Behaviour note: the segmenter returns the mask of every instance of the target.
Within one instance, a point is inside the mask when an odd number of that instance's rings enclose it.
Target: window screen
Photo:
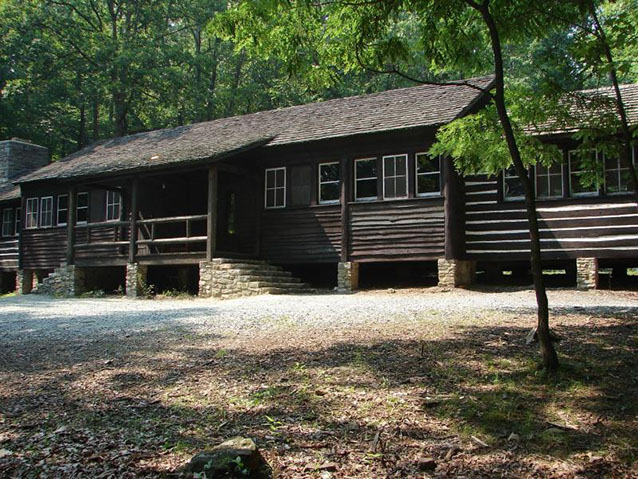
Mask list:
[[[377,161],[376,158],[355,160],[355,200],[372,200],[377,199],[378,195],[377,190]]]
[[[337,162],[332,162],[330,163],[323,163],[319,165],[319,203],[322,204],[338,203],[340,199],[340,164]]]

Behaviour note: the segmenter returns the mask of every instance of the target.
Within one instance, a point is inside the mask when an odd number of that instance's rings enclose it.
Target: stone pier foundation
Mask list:
[[[577,270],[577,288],[584,290],[594,289],[598,288],[598,282],[599,278],[598,271],[598,262],[597,258],[577,258],[576,262]]]
[[[18,270],[16,274],[16,294],[30,294],[33,288],[33,283],[35,276],[33,270]]]
[[[137,263],[128,263],[126,269],[126,296],[130,298],[135,298],[143,296],[148,293],[147,277],[148,271],[148,266]]]
[[[359,285],[359,263],[353,262],[341,262],[338,264],[337,281],[337,286],[339,291],[344,292],[351,292],[358,289]]]
[[[447,259],[441,257],[438,261],[438,273],[439,287],[446,288],[451,288],[467,286],[471,285],[474,282],[476,274],[476,262],[469,260]]]

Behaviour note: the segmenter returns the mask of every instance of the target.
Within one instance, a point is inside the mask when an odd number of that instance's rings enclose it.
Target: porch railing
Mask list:
[[[146,219],[138,219],[135,223],[137,235],[135,244],[141,255],[158,255],[185,252],[189,252],[189,245],[200,243],[205,245],[207,240],[206,231],[207,214]],[[107,222],[77,224],[74,248],[85,256],[98,251],[107,252],[120,256],[126,256],[130,247],[130,234],[132,226],[132,221],[111,221]],[[202,249],[203,254],[206,249]]]

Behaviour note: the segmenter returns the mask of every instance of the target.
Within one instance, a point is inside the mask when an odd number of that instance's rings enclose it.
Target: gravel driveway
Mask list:
[[[328,294],[293,296],[262,296],[222,301],[210,299],[150,300],[132,300],[120,298],[80,299],[58,299],[33,295],[0,298],[0,341],[23,341],[36,338],[69,339],[107,334],[125,334],[133,332],[178,328],[198,332],[225,335],[284,327],[339,328],[370,323],[387,323],[410,320],[442,322],[446,320],[446,312],[471,316],[476,313],[494,310],[532,314],[536,305],[533,290],[458,290],[444,293],[437,288],[411,290],[362,292],[350,295]],[[554,312],[586,311],[592,314],[638,312],[638,293],[605,291],[584,292],[566,289],[549,291],[550,306]]]

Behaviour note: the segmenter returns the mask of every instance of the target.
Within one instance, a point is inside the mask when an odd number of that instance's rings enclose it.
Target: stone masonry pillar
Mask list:
[[[466,260],[452,259],[438,258],[438,271],[439,287],[446,288],[453,288],[457,287],[468,286],[472,284],[475,278],[476,272],[476,261]]]
[[[142,296],[147,288],[147,280],[148,266],[137,263],[128,263],[126,269],[126,296],[130,298],[136,298]]]
[[[220,262],[217,258],[210,261],[203,261],[199,263],[199,272],[198,295],[200,297],[211,297],[216,295],[214,284],[216,267]]]
[[[358,289],[359,285],[359,263],[353,262],[338,262],[337,286],[339,291],[344,292],[351,292]]]
[[[16,294],[27,294],[31,293],[33,286],[34,274],[32,270],[18,270],[16,274]]]
[[[577,268],[577,288],[582,290],[597,289],[598,287],[598,262],[597,258],[577,258],[576,262]]]

